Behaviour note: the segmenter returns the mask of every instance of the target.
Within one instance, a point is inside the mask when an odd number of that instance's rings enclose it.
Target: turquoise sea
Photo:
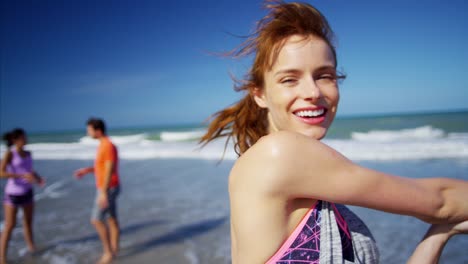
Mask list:
[[[336,149],[352,160],[408,160],[436,158],[468,158],[468,110],[457,112],[402,114],[337,118],[326,137],[323,141]],[[224,148],[224,140],[219,140],[203,149],[198,149],[197,141],[206,128],[200,123],[190,125],[180,125],[145,127],[121,128],[110,128],[109,134],[118,146],[122,159],[177,158],[218,159],[222,156]],[[32,132],[29,136],[29,147],[38,159],[92,159],[97,142],[85,136],[85,128],[77,130],[48,132]],[[224,159],[236,159],[235,153],[229,147]],[[0,152],[5,151],[3,146]]]
[[[350,139],[353,132],[367,132],[376,130],[391,131],[396,131],[404,129],[411,129],[429,126],[435,129],[439,129],[447,133],[468,133],[468,110],[463,111],[420,113],[387,114],[375,115],[338,117],[334,122],[328,133],[327,138],[342,139]],[[110,128],[110,134],[119,136],[141,134],[146,134],[148,139],[153,140],[161,140],[160,134],[164,132],[171,133],[171,132],[178,133],[203,130],[203,124],[187,124],[185,125],[148,126],[142,127]],[[49,132],[33,132],[30,136],[30,143],[44,143],[48,142],[61,143],[67,143],[76,142],[85,135],[85,128],[76,130]],[[179,140],[185,140],[182,133]],[[188,133],[186,139],[191,139]]]
[[[227,187],[227,177],[237,155],[230,148],[225,152],[224,160],[220,163],[224,148],[224,140],[218,140],[200,150],[197,140],[205,129],[202,124],[129,128],[110,128],[109,134],[119,150],[122,192],[119,198],[119,210],[122,232],[122,251],[115,263],[181,263],[200,264],[230,263],[229,205]],[[43,188],[35,188],[36,211],[35,218],[35,236],[39,251],[36,255],[28,255],[22,234],[21,220],[13,233],[9,253],[10,263],[49,263],[58,264],[93,263],[98,259],[101,249],[100,242],[88,220],[95,193],[94,179],[91,175],[78,182],[71,176],[75,169],[92,164],[98,142],[85,136],[84,128],[72,131],[30,132],[28,148],[33,152],[35,169],[47,179],[47,185]],[[414,178],[441,176],[468,180],[468,110],[459,112],[403,114],[338,118],[323,141],[360,165],[393,174]],[[415,218],[390,214],[364,208],[351,207],[371,229],[380,249],[382,263],[404,263],[423,235],[429,225]],[[458,236],[449,241],[443,253],[441,263],[468,263],[468,236]],[[0,212],[0,227],[3,226],[3,212]],[[0,181],[0,187],[3,192],[5,181]]]

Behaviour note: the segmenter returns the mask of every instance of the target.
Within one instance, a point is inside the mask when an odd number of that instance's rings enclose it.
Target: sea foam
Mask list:
[[[447,133],[442,130],[428,126],[424,126],[411,129],[393,130],[372,130],[368,132],[352,132],[349,139],[324,139],[323,142],[353,160],[406,160],[440,158],[468,158],[468,133]],[[125,136],[112,136],[111,139],[118,147],[120,158],[132,160],[162,158],[212,159],[217,160],[222,158],[233,161],[237,156],[233,149],[233,145],[230,141],[225,151],[225,139],[218,139],[202,148],[197,142],[204,131],[197,130],[161,132],[160,136],[161,140],[150,140],[148,134],[137,134]],[[35,159],[59,160],[67,159],[78,160],[91,160],[95,158],[96,149],[99,141],[84,136],[78,142],[70,143],[40,143],[30,144],[26,147],[33,152]]]

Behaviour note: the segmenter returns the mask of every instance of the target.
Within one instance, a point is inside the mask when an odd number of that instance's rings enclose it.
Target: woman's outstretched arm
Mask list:
[[[257,185],[257,189],[275,197],[282,197],[286,200],[301,198],[319,199],[339,203],[366,207],[393,213],[413,216],[430,223],[453,223],[468,220],[468,182],[446,178],[436,178],[414,179],[396,176],[362,167],[352,162],[330,147],[319,141],[294,132],[280,131],[266,136],[260,140],[240,158],[234,167],[233,172],[242,177],[249,177],[251,184]]]

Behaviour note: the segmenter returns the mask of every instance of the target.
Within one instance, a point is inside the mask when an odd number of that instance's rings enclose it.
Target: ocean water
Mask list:
[[[227,189],[227,177],[237,155],[228,147],[223,161],[219,164],[224,148],[224,140],[219,140],[200,150],[197,141],[205,127],[193,125],[167,127],[114,129],[109,131],[112,139],[119,149],[122,192],[118,202],[122,232],[122,251],[117,263],[230,263],[229,216],[229,205]],[[74,131],[30,134],[27,148],[34,152],[35,167],[47,180],[46,188],[36,188],[35,236],[40,252],[34,256],[28,255],[22,236],[21,221],[15,229],[10,246],[9,256],[13,263],[93,263],[100,255],[100,243],[88,220],[94,196],[94,179],[90,175],[80,181],[73,180],[72,174],[75,169],[92,164],[98,142],[84,136],[84,130]],[[468,111],[463,112],[344,118],[337,119],[324,142],[336,149],[352,160],[364,166],[393,174],[416,178],[444,176],[454,178],[468,180]],[[354,211],[361,216],[374,234],[381,252],[381,263],[404,263],[426,230],[428,225],[412,217],[393,215],[364,208],[352,207]],[[468,236],[459,236],[452,239],[445,248],[441,263],[468,263]],[[0,181],[2,192],[5,182]]]
[[[121,160],[121,171],[122,191],[118,201],[121,230],[121,254],[116,262],[121,264],[148,263],[229,264],[230,260],[229,206],[227,188],[227,176],[234,161],[228,160],[219,163],[214,160],[192,159],[153,159],[149,160]],[[9,255],[10,263],[35,264],[68,264],[95,263],[100,254],[101,246],[98,238],[88,220],[94,196],[94,179],[90,175],[79,181],[73,180],[71,173],[77,168],[91,164],[89,160],[36,160],[35,168],[47,178],[48,184],[44,189],[36,188],[35,237],[39,252],[34,256],[28,255],[23,238],[20,220],[14,231],[10,244]],[[381,263],[390,264],[405,263],[429,225],[411,217],[390,214],[364,208],[352,207],[353,211],[359,215],[368,226],[376,239],[381,255]],[[468,180],[468,163],[466,159],[428,159],[429,160],[383,161],[359,161],[361,165],[390,173],[418,178],[432,176],[445,176]],[[445,248],[440,263],[468,263],[466,251],[468,247],[468,236],[458,236],[451,239]]]
[[[459,112],[378,116],[338,118],[333,125],[323,142],[336,149],[352,160],[410,160],[440,158],[468,158],[468,110]],[[132,160],[158,158],[184,158],[207,159],[220,159],[223,154],[225,139],[218,140],[201,149],[197,141],[206,129],[200,125],[116,129],[109,131],[112,140],[118,147],[121,158]],[[60,160],[66,159],[79,160],[93,159],[98,142],[84,135],[85,129],[77,131],[42,133],[33,133],[29,135],[29,143],[28,148],[34,152],[35,159]],[[237,156],[229,145],[223,159],[235,160]],[[2,144],[0,151],[3,155],[5,148]]]

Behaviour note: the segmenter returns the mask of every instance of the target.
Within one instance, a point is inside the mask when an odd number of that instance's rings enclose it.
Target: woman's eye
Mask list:
[[[282,79],[280,82],[283,84],[292,84],[296,82],[297,82],[297,80],[293,78],[284,78],[286,79]]]
[[[337,81],[337,76],[333,74],[321,74],[323,75],[319,75],[316,79],[316,82],[319,83],[323,85],[335,85]]]
[[[331,74],[323,74],[325,75],[320,75],[318,79],[322,79],[335,80],[336,78],[336,76]]]

